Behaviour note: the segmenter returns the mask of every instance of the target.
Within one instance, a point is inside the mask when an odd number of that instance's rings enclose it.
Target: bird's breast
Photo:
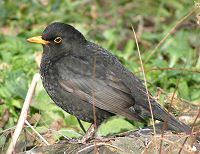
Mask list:
[[[57,100],[58,95],[58,91],[57,90],[59,86],[58,81],[58,77],[57,77],[58,75],[56,69],[54,69],[54,61],[53,61],[47,57],[48,56],[43,55],[40,67],[40,73],[43,85],[43,86],[50,97],[56,102],[58,102],[58,98]]]

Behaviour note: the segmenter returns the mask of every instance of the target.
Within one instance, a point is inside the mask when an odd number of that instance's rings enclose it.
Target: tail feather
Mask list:
[[[170,118],[166,119],[167,124],[168,128],[177,132],[183,132],[190,133],[191,131],[191,127],[177,120],[172,116],[170,114]]]
[[[155,120],[160,120],[158,121],[166,122],[166,129],[169,129],[178,132],[183,132],[190,133],[191,131],[191,127],[177,120],[174,116],[169,113],[164,109],[162,108],[160,104],[159,104],[154,100],[151,102],[153,115]],[[135,110],[138,115],[144,119],[146,118],[144,117],[151,117],[150,110],[148,105],[144,106],[144,105],[142,106],[138,104],[135,104],[134,107]]]
[[[164,109],[157,103],[156,104],[156,108],[154,105],[153,114],[156,120],[160,120],[161,121],[166,122],[167,125],[166,125],[168,129],[178,132],[183,132],[190,133],[191,131],[191,127],[187,125],[182,122],[178,121],[174,116],[169,113]]]

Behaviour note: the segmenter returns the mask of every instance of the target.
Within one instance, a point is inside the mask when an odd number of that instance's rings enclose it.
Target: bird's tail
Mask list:
[[[158,120],[164,122],[163,128],[165,129],[169,129],[176,132],[183,132],[190,133],[191,131],[191,127],[177,120],[174,116],[169,113],[164,109],[162,108],[160,104],[158,104],[155,100],[151,100],[152,112],[155,120]],[[148,103],[146,104],[144,103],[141,105],[136,104],[135,103],[134,108],[136,112],[139,116],[144,118],[145,117],[151,117],[150,111]]]
[[[170,115],[171,116],[164,121],[165,122],[167,123],[167,128],[168,128],[177,132],[183,132],[190,133],[191,131],[191,127],[185,124],[184,123],[177,120],[172,116]]]
[[[190,133],[191,131],[191,127],[187,125],[182,122],[178,121],[174,116],[169,113],[158,104],[156,104],[156,108],[153,109],[153,114],[155,119],[162,121],[165,123],[166,123],[166,129],[168,129],[178,132],[183,132]]]

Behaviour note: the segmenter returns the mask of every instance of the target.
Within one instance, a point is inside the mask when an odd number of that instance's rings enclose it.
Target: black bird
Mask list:
[[[121,64],[118,59],[105,49],[89,41],[77,30],[73,26],[63,23],[55,22],[46,27],[41,36],[29,38],[28,41],[43,44],[43,54],[40,69],[43,85],[51,99],[60,107],[67,112],[75,116],[79,119],[92,123],[94,123],[93,108],[93,94],[95,98],[96,123],[98,125],[107,118],[114,115],[120,115],[132,120],[137,120],[142,121],[147,118],[151,117],[147,95],[143,82]],[[150,96],[150,101],[152,108],[154,119],[161,121],[167,121],[168,128],[177,132],[190,132],[191,128],[178,120],[164,109]]]

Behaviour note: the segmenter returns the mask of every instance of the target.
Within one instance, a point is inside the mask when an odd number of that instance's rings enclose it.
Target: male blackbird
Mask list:
[[[42,35],[42,36],[33,37],[28,39],[29,42],[39,43],[43,45],[43,54],[40,69],[43,85],[49,95],[56,104],[64,110],[82,120],[92,123],[94,122],[93,107],[93,102],[95,105],[97,125],[109,117],[115,115],[120,115],[132,120],[137,120],[142,121],[147,117],[151,117],[147,95],[143,82],[121,64],[118,59],[105,49],[87,40],[80,32],[70,25],[62,23],[56,22],[46,27]],[[155,119],[161,121],[167,121],[167,125],[169,129],[179,132],[190,132],[190,127],[178,121],[164,109],[150,96],[150,102],[152,107],[152,111]]]

